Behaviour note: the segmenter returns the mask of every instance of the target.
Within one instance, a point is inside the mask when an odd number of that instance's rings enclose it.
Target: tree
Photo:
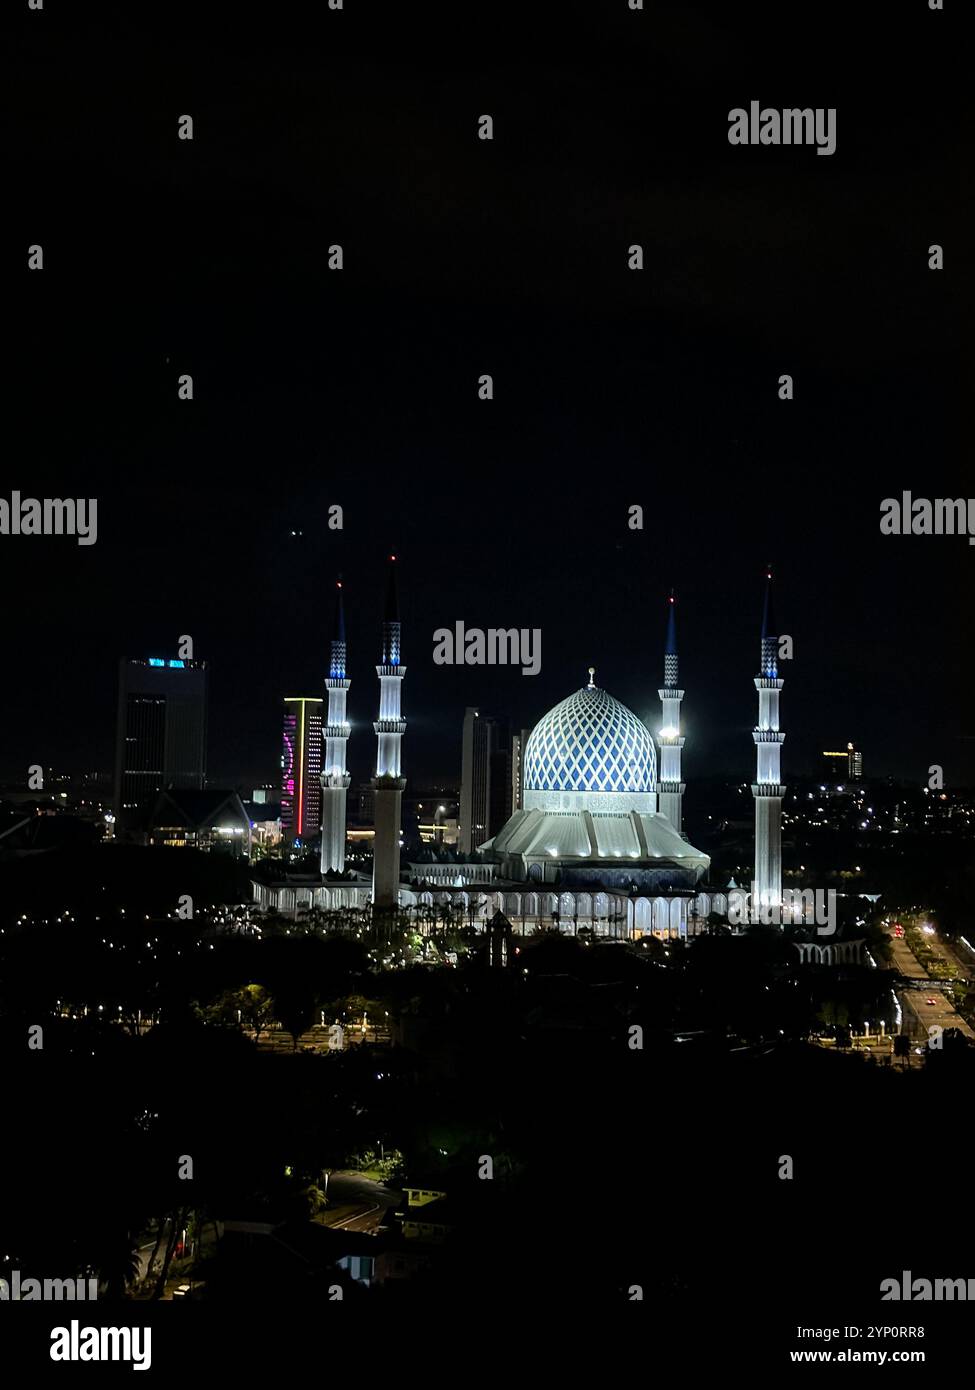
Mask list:
[[[238,1005],[243,1021],[253,1029],[256,1042],[272,1014],[274,1002],[269,992],[264,986],[257,984],[249,984],[238,992]]]
[[[95,1263],[100,1281],[106,1285],[105,1296],[109,1298],[123,1298],[128,1286],[137,1280],[140,1262],[137,1243],[132,1231],[125,1229],[114,1229],[102,1233],[102,1247],[96,1256]]]
[[[154,1301],[160,1299],[164,1291],[175,1250],[178,1235],[184,1228],[188,1219],[190,1210],[189,1205],[173,1209],[169,1216],[170,1228],[164,1258],[152,1297]]]
[[[315,991],[311,985],[296,981],[292,981],[276,990],[273,1002],[274,1015],[285,1031],[291,1034],[293,1041],[293,1051],[297,1050],[299,1037],[312,1027],[314,1020],[317,1000]]]

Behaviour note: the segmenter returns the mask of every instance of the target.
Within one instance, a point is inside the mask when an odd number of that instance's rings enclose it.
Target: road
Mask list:
[[[330,1227],[363,1233],[374,1233],[388,1208],[399,1206],[403,1193],[355,1172],[335,1172],[330,1175],[327,1189],[328,1207],[317,1219]]]
[[[975,1034],[946,998],[942,991],[936,989],[928,992],[909,989],[902,992],[900,996],[906,1024],[909,1012],[920,1026],[917,1032],[924,1033],[931,1026],[937,1026],[943,1029],[956,1028],[970,1039],[975,1040]],[[936,1001],[932,1004],[927,1003],[929,999]],[[909,1027],[904,1031],[913,1031]]]
[[[927,973],[917,960],[907,943],[906,938],[894,936],[891,932],[889,938],[892,951],[892,959],[893,967],[906,979],[912,979],[923,980],[928,978]]]
[[[903,1014],[903,1030],[922,1040],[930,1026],[937,1026],[943,1029],[956,1028],[971,1040],[975,1040],[975,1033],[957,1012],[941,990],[932,987],[930,990],[911,988],[899,990],[898,994]],[[893,964],[904,979],[921,981],[929,979],[927,971],[920,965],[904,938],[889,934],[893,957]],[[938,938],[932,936],[930,944],[967,975],[970,969],[954,951]],[[932,1005],[926,1002],[929,998],[935,1001]]]

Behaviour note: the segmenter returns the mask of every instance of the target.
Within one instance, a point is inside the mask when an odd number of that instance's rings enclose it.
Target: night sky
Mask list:
[[[959,116],[970,75],[955,6],[789,3],[705,4],[478,6],[279,5],[256,13],[196,4],[70,5],[49,0],[42,15],[22,9],[5,79],[14,115],[6,243],[12,286],[4,495],[98,497],[99,542],[88,549],[67,538],[0,538],[6,650],[0,774],[19,778],[33,762],[71,771],[112,768],[118,656],[173,655],[181,633],[211,665],[210,781],[251,786],[277,775],[282,695],[323,693],[335,572],[344,572],[348,601],[352,777],[371,774],[385,553],[401,556],[406,777],[459,780],[462,708],[473,703],[529,726],[597,669],[597,682],[656,722],[667,592],[677,587],[689,798],[695,775],[724,770],[750,781],[763,565],[775,567],[781,630],[794,636],[796,659],[783,667],[784,776],[809,770],[815,750],[851,737],[863,745],[867,772],[921,779],[939,762],[949,785],[975,781],[971,616],[975,550],[962,538],[881,537],[879,502],[906,489],[926,498],[975,495],[959,426],[971,399],[963,326],[971,323],[970,137]],[[728,145],[728,111],[755,98],[769,106],[836,106],[837,152]],[[433,631],[460,618],[468,625],[542,628],[542,672],[432,665]],[[26,271],[27,245],[44,244],[44,272]],[[946,270],[929,271],[927,247],[944,244]],[[495,117],[494,142],[475,138],[482,112]],[[644,272],[626,269],[632,242],[645,246]],[[176,399],[180,373],[194,375],[195,400]],[[327,530],[330,504],[344,506],[345,532]],[[632,503],[645,506],[646,530],[626,529]],[[343,244],[345,269],[327,271],[329,244]],[[477,400],[477,378],[492,373],[496,399]],[[194,116],[193,143],[176,139],[182,113]],[[778,400],[780,374],[795,377],[795,400]]]

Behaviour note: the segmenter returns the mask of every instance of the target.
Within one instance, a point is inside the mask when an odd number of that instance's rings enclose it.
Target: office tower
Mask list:
[[[863,757],[862,752],[853,742],[848,742],[847,747],[849,757],[848,770],[848,774],[851,780],[861,780],[863,776]]]
[[[284,700],[281,813],[282,831],[286,839],[314,837],[319,832],[321,822],[322,706],[322,698],[289,697]]]
[[[824,783],[830,787],[862,779],[863,775],[863,759],[862,752],[855,743],[849,741],[843,749],[835,750],[824,750],[821,754],[821,769],[820,774]]]
[[[514,806],[514,752],[508,722],[484,714],[476,708],[468,707],[465,712],[463,729],[459,845],[461,855],[470,855],[483,843],[492,838],[511,816]],[[519,759],[524,747],[519,743]]]
[[[154,658],[121,660],[119,666],[114,801],[117,831],[139,828],[151,810],[159,790],[166,788],[204,788],[206,772],[207,674],[206,662],[183,658]]]

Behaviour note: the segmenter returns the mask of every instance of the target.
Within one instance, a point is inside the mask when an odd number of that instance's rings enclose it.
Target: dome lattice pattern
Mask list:
[[[525,752],[525,789],[536,791],[613,792],[650,792],[654,786],[656,771],[654,743],[646,727],[629,709],[600,688],[587,687],[578,690],[548,712],[532,731]]]

